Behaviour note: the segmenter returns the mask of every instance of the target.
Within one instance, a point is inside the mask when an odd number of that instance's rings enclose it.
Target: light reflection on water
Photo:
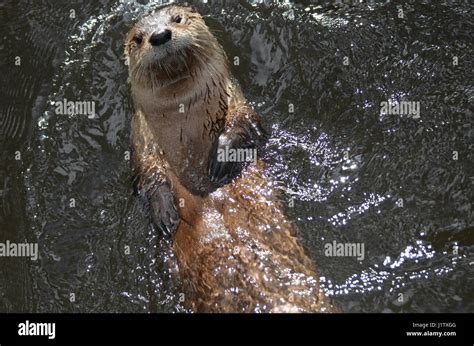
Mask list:
[[[452,257],[451,262],[446,265],[438,267],[430,267],[432,263],[430,259],[435,260],[436,252],[431,245],[421,240],[416,240],[414,244],[406,246],[393,261],[390,256],[386,256],[382,264],[374,264],[359,273],[355,273],[338,283],[334,283],[331,279],[324,276],[320,277],[321,286],[327,296],[335,296],[361,294],[365,294],[376,291],[386,290],[390,293],[398,292],[406,286],[407,282],[419,279],[429,280],[431,276],[441,276],[455,270],[458,259],[467,259],[466,255]],[[333,149],[329,147],[327,134],[322,133],[315,142],[308,141],[308,134],[297,135],[280,129],[277,123],[272,127],[272,137],[269,142],[268,149],[271,155],[279,151],[284,151],[291,147],[297,147],[305,151],[309,162],[313,165],[342,165],[343,170],[357,170],[357,164],[352,160],[343,160],[339,159],[342,150]],[[330,186],[323,191],[320,185],[301,181],[296,181],[288,171],[288,166],[284,162],[284,158],[279,156],[276,164],[269,169],[274,176],[285,179],[298,187],[296,189],[281,187],[290,197],[303,201],[309,201],[324,202],[337,189],[339,184],[347,181],[329,180]],[[389,193],[384,196],[374,193],[364,193],[365,199],[363,203],[355,206],[350,206],[327,219],[327,222],[335,226],[347,225],[354,215],[360,216],[371,208],[381,214],[380,205],[382,201],[389,200],[396,206],[396,202]],[[403,269],[415,264],[426,268],[409,271]],[[356,171],[353,180],[347,182],[346,191],[350,191],[351,182],[357,182]],[[314,220],[311,215],[308,220]],[[449,255],[445,251],[442,255]],[[326,240],[322,236],[321,241]],[[332,155],[327,153],[332,151]],[[422,231],[420,235],[425,235]]]

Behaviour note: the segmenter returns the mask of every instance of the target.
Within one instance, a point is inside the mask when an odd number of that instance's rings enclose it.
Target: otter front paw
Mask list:
[[[215,187],[220,187],[230,182],[239,175],[244,167],[250,162],[255,162],[256,158],[256,143],[247,135],[245,131],[229,131],[220,135],[216,144],[210,165],[209,172],[210,180]]]
[[[179,225],[180,219],[179,215],[177,211],[170,185],[167,183],[161,183],[154,189],[149,198],[150,204],[150,209],[152,221],[157,228],[167,237],[171,238],[175,233]]]

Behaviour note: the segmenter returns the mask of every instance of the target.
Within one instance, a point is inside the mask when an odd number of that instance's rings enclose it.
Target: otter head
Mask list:
[[[131,82],[157,87],[169,84],[174,81],[197,73],[203,69],[213,69],[218,73],[225,64],[225,54],[200,15],[191,9],[186,7],[171,6],[160,9],[141,18],[132,28],[128,34],[125,44],[125,54],[128,60]]]

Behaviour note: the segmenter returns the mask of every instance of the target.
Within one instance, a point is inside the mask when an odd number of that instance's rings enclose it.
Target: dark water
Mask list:
[[[473,6],[467,2],[451,2],[445,5],[416,2],[347,5],[313,4],[308,0],[285,5],[228,2],[194,3],[221,41],[231,61],[238,55],[241,64],[232,67],[249,101],[263,116],[272,134],[265,153],[269,176],[279,183],[289,216],[298,226],[300,239],[320,269],[325,290],[345,312],[474,312],[473,276],[474,224],[472,209],[473,193],[473,63],[472,58]],[[1,46],[0,191],[0,242],[38,242],[40,260],[0,257],[0,312],[131,312],[182,311],[166,266],[171,256],[166,245],[151,229],[146,212],[132,191],[130,162],[126,158],[129,145],[129,123],[132,114],[122,48],[124,36],[135,19],[158,4],[144,1],[3,1],[0,6],[2,38]],[[57,115],[52,102],[64,100],[95,101],[97,117],[90,119],[84,115]],[[365,244],[365,258],[324,256],[324,244],[334,241]],[[381,101],[420,101],[420,117],[381,113]],[[21,57],[21,66],[15,66],[15,57]]]

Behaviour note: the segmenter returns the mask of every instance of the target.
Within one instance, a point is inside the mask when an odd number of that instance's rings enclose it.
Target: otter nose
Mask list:
[[[149,40],[150,44],[154,46],[158,46],[163,44],[167,42],[171,39],[171,31],[167,29],[156,32],[154,32],[151,36]]]

